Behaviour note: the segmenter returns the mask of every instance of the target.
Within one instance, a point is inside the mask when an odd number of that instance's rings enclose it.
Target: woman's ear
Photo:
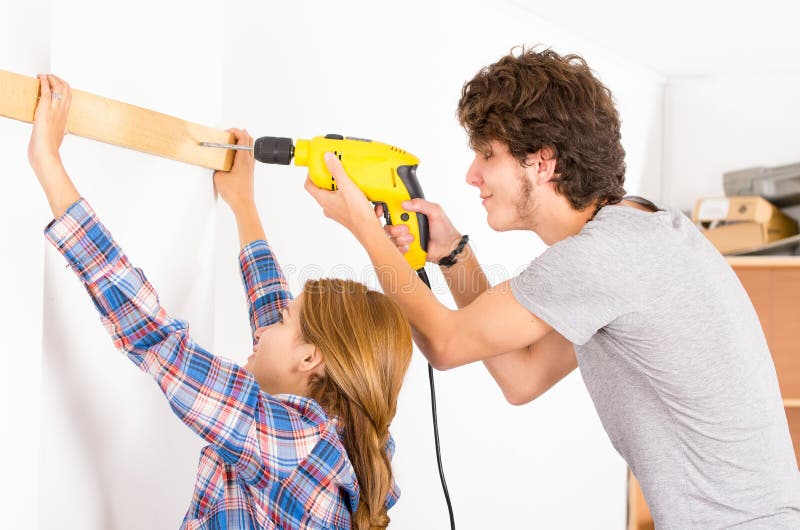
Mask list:
[[[320,350],[315,346],[311,344],[302,344],[299,359],[299,371],[308,373],[313,372],[318,372],[324,365],[324,361]]]

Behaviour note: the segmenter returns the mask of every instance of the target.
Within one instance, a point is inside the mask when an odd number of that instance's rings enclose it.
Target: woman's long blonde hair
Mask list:
[[[344,445],[355,471],[360,487],[360,500],[352,519],[353,530],[370,530],[387,527],[389,520],[385,503],[393,482],[392,469],[386,452],[389,436],[389,426],[396,412],[397,398],[413,352],[410,325],[397,304],[383,294],[354,281],[335,279],[309,280],[305,285],[299,319],[304,340],[320,349],[325,365],[325,375],[312,380],[310,392],[330,416],[338,416],[343,430]]]

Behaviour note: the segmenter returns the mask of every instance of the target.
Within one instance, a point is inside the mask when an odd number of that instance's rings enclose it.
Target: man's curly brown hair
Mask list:
[[[471,80],[464,85],[457,113],[458,119],[469,135],[470,146],[478,152],[489,154],[489,142],[494,140],[507,144],[512,155],[524,165],[528,155],[548,146],[553,149],[556,162],[554,182],[556,191],[568,199],[573,208],[580,211],[593,204],[599,206],[621,202],[624,195],[625,152],[621,144],[620,121],[610,90],[595,77],[583,58],[577,55],[561,56],[550,49],[539,51],[522,47],[517,55],[514,50],[494,64],[484,68]]]

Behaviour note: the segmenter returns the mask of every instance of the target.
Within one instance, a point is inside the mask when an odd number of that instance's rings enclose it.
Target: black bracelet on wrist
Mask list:
[[[469,236],[465,234],[461,238],[455,250],[448,255],[438,260],[437,264],[442,267],[448,268],[457,263],[456,257],[462,252],[469,240]]]

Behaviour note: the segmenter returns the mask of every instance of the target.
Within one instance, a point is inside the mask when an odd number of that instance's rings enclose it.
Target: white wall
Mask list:
[[[419,176],[429,199],[442,202],[461,231],[468,232],[494,283],[509,278],[545,247],[530,233],[491,233],[475,192],[462,181],[471,156],[454,114],[462,83],[517,44],[546,43],[563,52],[580,52],[616,95],[623,120],[623,142],[628,153],[628,191],[657,197],[660,189],[662,79],[510,3],[412,1],[390,7],[372,2],[275,4],[249,0],[235,3],[142,1],[129,10],[96,0],[54,1],[51,25],[33,17],[33,9],[4,4],[3,35],[3,45],[0,67],[31,75],[50,68],[76,87],[216,127],[245,126],[254,134],[304,137],[333,132],[369,137],[402,146],[422,158]],[[20,175],[10,189],[20,201],[9,217],[21,228],[10,241],[29,256],[19,266],[4,260],[3,289],[14,316],[1,321],[30,323],[12,330],[10,346],[24,353],[11,360],[12,371],[27,375],[0,375],[8,400],[33,395],[10,419],[26,426],[21,441],[5,438],[2,449],[19,450],[24,489],[11,493],[20,528],[30,528],[37,510],[40,528],[176,528],[190,499],[200,442],[172,416],[156,386],[114,350],[74,275],[51,248],[44,254],[41,230],[50,218],[23,153],[30,127],[0,119],[0,140],[11,171]],[[577,372],[532,404],[517,409],[507,404],[480,364],[437,374],[442,452],[459,528],[623,528],[625,504],[625,466],[608,442]],[[228,209],[212,203],[211,172],[68,136],[62,152],[69,171],[137,266],[143,267],[170,313],[188,320],[200,342],[233,359],[244,360],[250,348],[246,310],[237,268],[237,236]],[[296,291],[307,277],[348,276],[377,285],[364,253],[344,230],[326,220],[302,187],[304,173],[300,168],[257,167],[257,196],[268,235]],[[447,523],[434,460],[425,364],[418,353],[411,367],[393,429],[398,446],[394,467],[404,495],[391,514],[394,528],[445,528]],[[42,389],[41,450],[35,448],[39,385]],[[451,304],[438,272],[431,275],[437,295]],[[38,498],[34,493],[32,465],[40,465]],[[39,376],[40,338],[44,339],[43,367]]]
[[[616,95],[623,118],[623,139],[628,155],[629,191],[656,197],[659,191],[662,79],[510,4],[473,1],[428,2],[413,0],[391,5],[365,1],[341,3],[309,2],[283,4],[242,1],[226,12],[225,121],[232,126],[247,127],[253,135],[308,137],[332,132],[377,139],[403,147],[421,158],[419,177],[428,198],[443,203],[457,226],[469,235],[495,283],[507,278],[545,248],[532,233],[494,233],[487,227],[477,191],[464,183],[464,174],[472,156],[454,113],[463,83],[517,44],[549,43],[562,52],[581,52]],[[519,409],[508,405],[481,364],[436,374],[444,466],[459,528],[624,528],[625,466],[608,441],[577,372],[535,402]],[[292,288],[297,291],[309,276],[333,275],[372,280],[366,256],[349,233],[322,217],[320,210],[302,188],[305,173],[301,168],[258,166],[256,192],[268,236],[286,268]],[[394,466],[403,495],[391,515],[395,529],[447,528],[447,516],[434,460],[426,366],[420,354],[415,355],[392,429],[398,445]],[[236,242],[232,218],[223,207],[219,226],[216,336],[222,351],[249,352],[245,307],[236,270]],[[438,296],[451,303],[438,272],[430,274]]]
[[[751,74],[741,72],[734,75],[708,77],[671,79],[665,88],[665,137],[664,182],[667,201],[687,211],[699,197],[724,195],[722,181],[723,172],[757,166],[783,165],[800,161],[800,144],[797,139],[800,120],[800,73],[782,72]]]
[[[55,250],[49,244],[45,264],[41,471],[38,503],[39,527],[90,530],[177,528],[190,502],[201,441],[175,418],[156,384],[113,347],[80,283]],[[210,125],[219,125],[222,49],[207,44],[223,15],[223,5],[208,0],[175,2],[141,1],[131,10],[109,9],[109,4],[98,0],[54,1],[52,17],[51,69],[78,88]],[[65,167],[136,266],[141,267],[156,287],[164,305],[172,315],[188,320],[198,342],[213,348],[213,301],[215,205],[211,175],[207,170],[68,136],[61,151]],[[49,218],[42,216],[36,225],[43,226]]]
[[[0,305],[0,333],[3,343],[3,366],[0,370],[0,403],[4,404],[0,446],[3,456],[3,478],[0,482],[0,510],[5,528],[32,528],[35,522],[35,506],[38,465],[42,323],[42,310],[44,242],[41,233],[47,218],[48,206],[42,198],[38,183],[29,169],[26,153],[30,127],[18,122],[0,118],[0,154],[4,175],[4,207],[0,209],[0,232],[3,246],[0,270],[2,301]],[[41,2],[6,2],[1,5],[3,15],[0,19],[0,69],[22,72],[45,71],[49,66],[49,1]]]

